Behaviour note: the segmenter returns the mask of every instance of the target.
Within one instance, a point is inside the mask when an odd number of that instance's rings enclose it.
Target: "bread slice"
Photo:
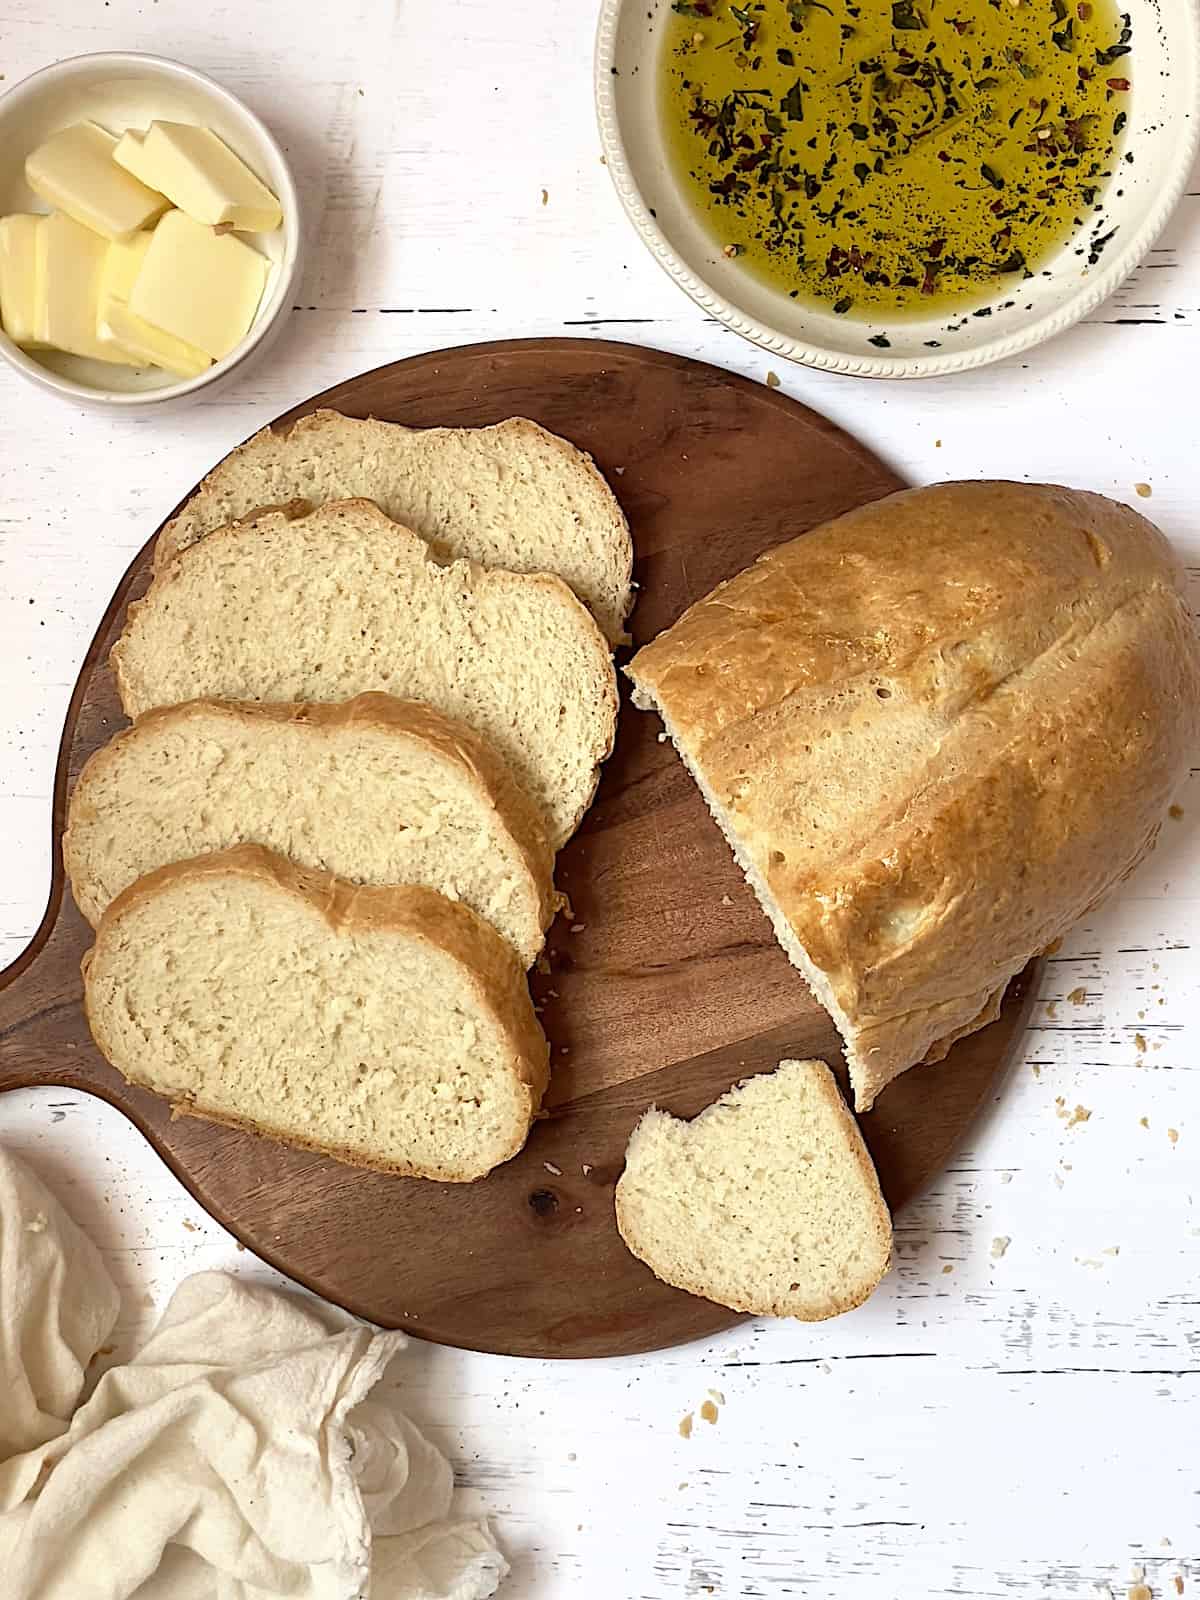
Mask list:
[[[425,887],[360,888],[292,864],[255,844],[158,869],[135,882],[109,905],[83,964],[86,1013],[97,1047],[127,1079],[170,1099],[175,1112],[199,1115],[384,1172],[464,1183],[480,1177],[521,1149],[547,1082],[547,1046],[532,1009],[524,974],[510,946],[476,914]]]
[[[427,706],[381,694],[362,694],[344,703],[263,705],[200,700],[149,712],[91,756],[74,784],[63,842],[64,861],[77,904],[94,927],[114,896],[154,868],[253,841],[267,846],[301,865],[329,871],[354,884],[423,884],[471,907],[511,943],[526,967],[535,959],[554,911],[553,858],[536,808],[489,746],[463,724]]]
[[[413,428],[321,410],[296,422],[286,433],[264,428],[220,463],[158,537],[155,566],[164,567],[183,549],[220,526],[297,499],[316,504],[363,497],[437,546],[440,554],[514,571],[558,573],[588,606],[611,644],[619,643],[631,602],[632,550],[628,525],[615,497],[587,454],[529,420],[516,418],[486,428]]]
[[[487,739],[536,801],[554,849],[571,834],[590,802],[601,763],[613,745],[617,707],[615,675],[607,645],[591,616],[558,577],[493,571],[463,560],[441,566],[418,535],[391,522],[369,501],[329,504],[296,521],[279,514],[224,528],[191,546],[157,575],[145,599],[130,606],[126,626],[111,655],[127,715],[195,698],[276,701],[340,701],[371,690],[427,702]]]
[[[1007,982],[1092,907],[1149,851],[1200,738],[1200,645],[1186,605],[1181,566],[1160,532],[1131,509],[1098,496],[1046,485],[972,481],[904,492],[852,512],[775,549],[694,606],[629,663],[637,705],[656,707],[787,951],[841,1031],[859,1110],[912,1064],[942,1059],[954,1041],[995,1019]]]
[[[817,1321],[849,1311],[867,1299],[888,1269],[892,1245],[891,1222],[871,1159],[827,1065],[819,1060],[783,1060],[774,1072],[746,1080],[687,1123],[652,1107],[633,1130],[615,1199],[618,1228],[629,1249],[666,1283],[742,1312]]]

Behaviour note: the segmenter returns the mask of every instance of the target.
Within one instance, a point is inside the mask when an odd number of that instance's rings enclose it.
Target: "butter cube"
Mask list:
[[[127,241],[115,241],[109,244],[101,272],[98,300],[97,330],[101,343],[116,345],[132,353],[141,364],[163,368],[188,377],[199,375],[212,364],[207,354],[144,321],[129,309],[128,300],[152,239],[150,231],[142,231]]]
[[[232,234],[219,234],[178,210],[171,210],[157,224],[129,297],[129,308],[136,316],[219,360],[235,348],[248,331],[261,298],[268,274],[268,260]]]
[[[61,211],[44,218],[45,248],[44,294],[37,329],[40,341],[63,351],[116,364],[139,365],[139,361],[119,344],[101,342],[97,330],[99,288],[107,247],[103,238]]]
[[[144,183],[166,195],[172,203],[196,221],[215,226],[225,224],[242,231],[269,232],[281,225],[282,213],[278,200],[227,145],[207,128],[168,121],[154,121],[144,136],[132,131],[125,133],[114,153],[114,160]]]
[[[0,219],[0,325],[13,342],[25,348],[37,348],[40,343],[37,332],[40,306],[44,297],[45,253],[44,217],[30,214],[13,214]]]
[[[110,240],[129,236],[163,213],[168,204],[164,196],[150,189],[112,160],[118,141],[94,122],[81,122],[53,135],[25,159],[26,182],[39,196],[77,222]]]

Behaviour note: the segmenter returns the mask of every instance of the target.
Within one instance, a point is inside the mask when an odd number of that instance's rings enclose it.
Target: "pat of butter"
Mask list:
[[[39,309],[44,296],[45,254],[44,217],[30,214],[13,214],[0,219],[0,325],[12,341],[23,348],[37,348],[41,343],[38,334]]]
[[[119,166],[112,159],[118,141],[92,121],[70,126],[51,137],[26,158],[25,171],[27,183],[40,197],[92,231],[112,240],[129,236],[163,213],[169,202]]]
[[[102,270],[108,246],[103,238],[61,211],[44,218],[45,246],[45,275],[37,330],[40,341],[63,351],[116,364],[140,365],[132,353],[115,343],[102,343],[97,332],[98,300]]]
[[[225,224],[242,231],[269,232],[281,225],[282,213],[278,200],[224,142],[207,128],[168,121],[154,121],[144,136],[129,130],[116,147],[113,159],[145,184],[165,194],[174,205],[199,222],[215,226]]]
[[[117,345],[132,353],[141,364],[163,368],[189,377],[199,375],[211,365],[210,356],[195,347],[155,327],[130,311],[128,301],[153,236],[145,230],[126,241],[115,241],[110,244],[101,271],[97,317],[97,332],[102,343]]]
[[[130,294],[129,310],[154,326],[220,360],[235,348],[248,331],[263,293],[268,271],[268,261],[243,241],[193,220],[179,209],[168,212],[157,225]]]

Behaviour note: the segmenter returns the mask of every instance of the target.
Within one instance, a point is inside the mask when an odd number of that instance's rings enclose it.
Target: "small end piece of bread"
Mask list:
[[[524,973],[510,946],[476,914],[425,887],[359,888],[326,874],[298,868],[257,845],[246,845],[198,860],[170,865],[141,878],[109,905],[83,964],[86,1015],[98,1048],[123,1077],[169,1099],[175,1112],[194,1114],[382,1172],[461,1183],[479,1178],[520,1151],[548,1080],[548,1049],[532,1008]]]
[[[314,505],[359,497],[373,500],[387,515],[433,543],[444,558],[463,558],[515,572],[561,575],[592,613],[611,645],[620,642],[632,600],[632,547],[628,525],[617,500],[589,455],[528,419],[512,418],[487,428],[418,428],[320,410],[297,421],[285,434],[266,427],[239,447],[214,469],[158,537],[155,568],[165,567],[180,551],[225,524],[254,516],[263,507],[302,498]]]
[[[242,701],[340,701],[371,690],[425,702],[462,721],[491,743],[539,807],[550,844],[557,849],[573,832],[591,800],[615,733],[618,691],[610,652],[596,622],[558,577],[491,570],[463,560],[442,565],[422,537],[390,521],[372,502],[360,500],[329,504],[293,521],[283,512],[226,527],[191,545],[157,574],[144,600],[133,604],[111,658],[127,715],[200,697]]]
[[[665,1283],[739,1311],[815,1321],[837,1316],[864,1303],[886,1273],[892,1250],[892,1226],[871,1159],[829,1067],[820,1060],[783,1060],[774,1072],[746,1080],[687,1123],[652,1107],[633,1131],[615,1197],[617,1225],[626,1245]]]
[[[423,884],[475,909],[514,946],[526,967],[535,959],[557,904],[552,882],[553,858],[537,809],[488,744],[460,722],[421,704],[369,692],[339,704],[260,705],[198,700],[149,712],[92,755],[74,784],[63,842],[64,861],[77,904],[94,927],[115,896],[154,868],[250,842],[265,845],[301,865],[335,873],[349,882],[372,885]]]

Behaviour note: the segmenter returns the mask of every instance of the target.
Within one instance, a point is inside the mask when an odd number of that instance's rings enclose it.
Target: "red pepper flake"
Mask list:
[[[994,215],[1000,216],[1004,209],[1005,203],[1003,199],[998,199],[991,203],[989,208]]]
[[[1091,5],[1085,0],[1081,0],[1081,3],[1077,4],[1076,11],[1077,16],[1080,21],[1086,21],[1090,19],[1092,10]]]
[[[949,162],[950,158],[948,154],[944,151],[938,151],[937,156],[938,160],[944,163]]]
[[[1087,82],[1092,81],[1093,73],[1088,69],[1081,66],[1077,69],[1079,78],[1081,82]]]
[[[1106,80],[1107,87],[1112,91],[1124,92],[1129,90],[1131,86],[1129,78],[1110,78]]]

